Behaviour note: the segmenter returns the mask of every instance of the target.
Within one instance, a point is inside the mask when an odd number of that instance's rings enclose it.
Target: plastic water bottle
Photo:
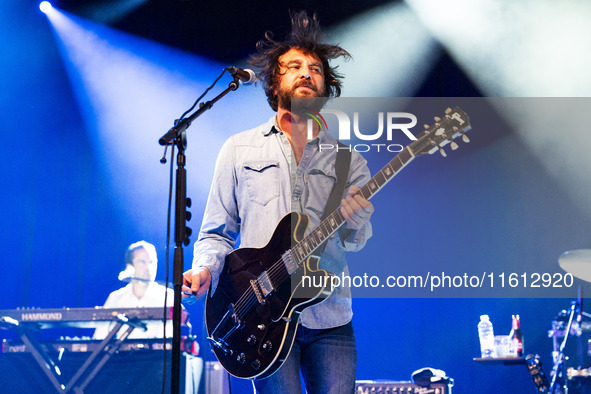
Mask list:
[[[490,320],[488,315],[480,315],[480,321],[478,327],[479,336],[481,351],[481,358],[492,358],[496,357],[493,326]]]

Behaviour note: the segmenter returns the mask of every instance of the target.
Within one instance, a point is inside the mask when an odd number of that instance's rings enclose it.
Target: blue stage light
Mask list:
[[[53,8],[51,4],[47,1],[42,1],[39,5],[39,9],[44,13],[46,13],[50,11]]]

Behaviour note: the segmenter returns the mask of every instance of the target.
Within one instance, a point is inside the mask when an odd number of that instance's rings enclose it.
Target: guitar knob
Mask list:
[[[261,365],[261,364],[260,360],[256,359],[251,363],[252,368],[255,370],[256,370],[260,369]]]
[[[255,335],[250,335],[247,340],[247,343],[252,346],[256,345],[257,341],[257,339]]]
[[[237,360],[240,364],[244,364],[246,361],[246,355],[243,353],[241,353],[241,354],[237,356]]]
[[[270,341],[266,341],[263,345],[262,348],[264,351],[269,352],[272,350],[272,343]]]
[[[228,356],[232,356],[233,352],[233,350],[229,349],[223,349],[224,353],[224,355]]]

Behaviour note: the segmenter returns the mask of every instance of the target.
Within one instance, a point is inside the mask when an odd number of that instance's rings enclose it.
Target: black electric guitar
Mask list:
[[[218,360],[229,373],[237,377],[250,379],[267,377],[277,371],[289,354],[294,339],[300,313],[306,308],[324,300],[332,293],[331,282],[332,274],[318,268],[319,258],[312,254],[345,222],[338,208],[324,219],[316,229],[304,236],[308,223],[308,216],[295,212],[289,213],[280,221],[267,245],[262,248],[238,248],[227,256],[216,291],[206,298],[205,315],[208,339]],[[406,147],[362,187],[358,193],[368,200],[376,193],[408,163],[418,156],[439,151],[445,156],[442,147],[450,143],[453,150],[458,146],[452,140],[460,136],[468,143],[465,133],[470,129],[469,118],[459,107],[447,110],[443,118],[435,118],[436,124],[426,127],[419,137]],[[306,276],[306,284],[301,283]]]

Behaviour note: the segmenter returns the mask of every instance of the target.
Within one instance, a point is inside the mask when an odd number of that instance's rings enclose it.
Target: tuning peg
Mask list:
[[[470,140],[466,134],[462,134],[462,138],[463,142],[468,143],[470,142]]]
[[[441,120],[441,118],[436,116],[437,117],[434,117],[435,122],[440,122]]]
[[[430,127],[430,125],[426,124],[424,124],[424,128],[427,129],[431,128]]]
[[[453,111],[452,110],[451,108],[448,108],[445,110],[445,114],[449,114]]]
[[[442,148],[441,147],[439,151],[440,153],[443,157],[447,157],[447,155],[444,149]]]
[[[445,130],[442,126],[441,128],[438,129],[435,134],[436,136],[440,136],[444,134]]]
[[[454,150],[458,149],[459,146],[458,145],[456,142],[452,141],[450,144],[451,149]]]

